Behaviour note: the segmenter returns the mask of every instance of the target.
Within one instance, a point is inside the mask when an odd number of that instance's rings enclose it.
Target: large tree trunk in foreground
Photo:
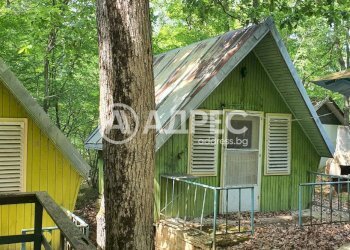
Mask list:
[[[103,152],[105,164],[104,175],[104,187],[106,234],[106,249],[153,249],[153,188],[154,146],[154,130],[144,134],[143,129],[148,117],[149,111],[154,109],[154,91],[149,11],[149,0],[136,0],[132,1],[118,0],[97,0],[97,7],[100,59],[100,114],[101,128],[105,136],[103,143]],[[127,123],[121,123],[115,116],[118,112],[113,115],[112,108],[115,103],[126,104],[135,110],[139,118],[139,128],[132,140],[122,144],[111,143],[110,141],[121,141],[128,138],[132,134],[111,126],[115,125],[129,124],[131,132],[135,129],[137,122],[127,110],[123,113],[122,120]]]

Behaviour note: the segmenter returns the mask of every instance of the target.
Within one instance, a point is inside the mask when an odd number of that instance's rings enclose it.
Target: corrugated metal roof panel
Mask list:
[[[182,48],[175,49],[155,56],[153,65],[155,82],[155,98],[157,111],[162,127],[171,119],[175,112],[179,110],[187,104],[220,70],[227,62],[240,48],[245,42],[259,27],[259,25],[254,25],[246,28],[228,32],[222,35],[195,43]],[[86,141],[85,144],[86,148],[102,150],[102,140],[99,128],[96,128]]]
[[[174,50],[167,53],[156,56],[155,59],[154,70],[156,74],[155,79],[155,90],[157,111],[162,125],[168,122],[176,111],[187,104],[210,79],[215,76],[222,67],[235,53],[239,49],[241,44],[257,29],[257,26],[253,26],[243,29],[229,32],[222,35],[193,44],[183,48]],[[162,68],[160,71],[158,67]]]
[[[312,81],[315,84],[332,91],[340,93],[346,96],[350,96],[350,69],[346,69],[346,70],[338,72],[333,73],[323,77],[317,79]]]
[[[85,142],[85,148],[89,149],[102,150],[102,137],[100,131],[100,127],[97,127],[90,135]]]
[[[343,112],[333,99],[329,97],[327,97],[322,101],[315,104],[314,106],[317,113],[320,117],[320,119],[323,124],[327,124],[344,125],[344,114]]]
[[[305,133],[314,146],[319,155],[324,156],[331,156],[334,151],[334,148],[323,127],[301,81],[298,76],[285,47],[284,46],[276,30],[273,26],[270,33],[255,47],[254,51],[275,85],[275,86],[290,109]],[[279,75],[278,71],[287,71],[283,78]],[[276,61],[282,63],[275,64]],[[276,56],[271,57],[272,53]]]
[[[296,118],[305,118],[304,115],[316,117],[312,119],[303,120],[299,122],[320,155],[325,156],[330,156],[333,150],[324,131],[308,96],[298,77],[284,46],[270,18],[259,25],[255,25],[242,29],[228,32],[220,36],[212,38],[155,56],[154,61],[155,91],[157,112],[161,122],[161,127],[164,128],[172,119],[176,119],[175,115],[178,110],[185,110],[188,117],[190,111],[196,108],[225,78],[238,64],[248,54],[259,44],[261,52],[259,56],[263,58],[266,69],[276,84],[278,89]],[[85,144],[89,148],[101,149],[101,137],[96,129]],[[156,150],[172,135],[157,132]],[[260,43],[266,34],[270,34],[270,43]],[[271,50],[271,44],[274,49]]]

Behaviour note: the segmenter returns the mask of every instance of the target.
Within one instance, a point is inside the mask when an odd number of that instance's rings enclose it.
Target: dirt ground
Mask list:
[[[96,216],[98,212],[99,208],[99,196],[98,191],[94,189],[87,186],[88,185],[83,185],[78,195],[76,206],[74,213],[81,218],[87,223],[89,224],[89,233],[90,231],[89,237],[92,242],[96,245]]]
[[[273,218],[273,223],[269,223],[267,217],[276,218],[276,216],[286,216],[284,217],[292,216],[292,214],[288,212],[281,213],[265,214],[257,215],[255,231],[254,235],[249,238],[249,240],[227,249],[336,249],[345,244],[350,242],[350,224],[348,223],[331,224],[300,227],[296,225],[295,219],[285,223],[276,221]]]
[[[337,249],[341,246],[350,242],[350,223],[344,223],[308,226],[301,228],[297,226],[297,222],[295,217],[295,213],[287,212],[280,212],[276,213],[255,213],[255,231],[253,236],[248,236],[248,240],[233,246],[220,249],[308,249]],[[83,187],[79,194],[76,206],[75,214],[85,220],[90,225],[90,238],[95,244],[96,240],[96,217],[99,207],[98,192],[88,187]],[[230,219],[234,222],[237,218],[233,214]]]

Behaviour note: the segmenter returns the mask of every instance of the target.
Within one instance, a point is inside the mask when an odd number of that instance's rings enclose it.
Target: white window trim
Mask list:
[[[215,139],[218,140],[219,136],[218,137],[219,131],[219,124],[220,120],[219,111],[215,110],[211,110],[199,109],[200,110],[195,110],[191,112],[189,120],[188,141],[188,162],[187,173],[191,175],[204,177],[205,176],[217,176],[218,168],[218,164],[219,148],[218,144],[216,144],[215,151],[215,162],[214,160],[215,167],[213,172],[201,172],[197,171],[193,172],[192,169],[192,163],[191,159],[192,155],[191,149],[192,151],[192,132],[191,134],[192,128],[192,120],[194,115],[199,112],[212,113],[216,113],[217,117],[216,128],[217,133],[215,135]]]
[[[28,119],[26,118],[0,118],[0,124],[7,123],[18,124],[23,125],[23,131],[22,142],[23,150],[21,160],[21,175],[20,179],[21,185],[20,192],[26,192],[26,182],[27,156],[27,152],[28,124]]]
[[[291,173],[291,159],[292,151],[291,153],[292,140],[291,136],[292,122],[292,116],[291,114],[277,113],[266,113],[265,134],[265,161],[264,174],[267,175],[290,175]],[[287,144],[288,152],[288,169],[285,171],[276,171],[276,172],[269,170],[268,163],[268,138],[269,132],[268,134],[269,126],[269,119],[271,119],[272,118],[283,118],[288,119],[289,123],[288,132],[288,146]]]

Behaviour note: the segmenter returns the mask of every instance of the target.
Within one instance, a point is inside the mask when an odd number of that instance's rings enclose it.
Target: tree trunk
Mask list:
[[[47,113],[50,107],[50,102],[49,97],[51,93],[50,90],[51,81],[50,76],[50,65],[51,63],[49,58],[56,45],[56,37],[57,33],[55,28],[53,28],[50,33],[48,38],[48,42],[46,50],[46,53],[44,61],[44,80],[45,86],[44,95],[43,108],[46,113]]]
[[[154,93],[150,24],[148,0],[127,1],[123,0],[97,0],[97,13],[100,59],[100,116],[101,128],[104,135],[103,146],[103,156],[105,164],[104,171],[104,190],[106,233],[106,249],[153,249],[153,193],[154,163],[154,144],[155,140],[154,131],[143,133],[143,128],[146,123],[149,112],[155,108]],[[130,129],[137,132],[131,141],[120,144],[112,143],[111,141],[121,141],[130,137],[130,132],[116,128],[112,125],[120,125],[119,120],[114,117],[117,113],[112,105],[117,103],[128,105],[135,111],[139,119],[139,129],[137,130],[137,123],[130,112],[125,112],[124,121],[130,123]]]
[[[346,67],[349,68],[350,68],[350,34],[349,36],[350,30],[350,21],[347,22],[346,35],[346,60],[347,64]]]

